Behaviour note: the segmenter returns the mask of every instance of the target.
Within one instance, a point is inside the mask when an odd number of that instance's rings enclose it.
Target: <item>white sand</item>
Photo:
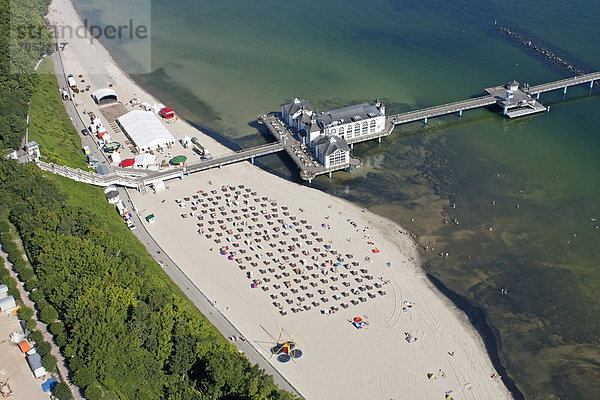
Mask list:
[[[281,364],[272,357],[271,362],[306,397],[312,399],[438,399],[451,389],[456,399],[507,399],[511,397],[501,381],[490,377],[495,371],[478,336],[463,313],[432,287],[421,270],[413,243],[398,225],[350,203],[315,190],[285,181],[245,162],[167,182],[169,190],[154,194],[131,194],[136,207],[142,217],[154,212],[157,222],[146,227],[166,252],[246,337],[269,358],[271,339],[278,336],[278,325],[293,337],[304,354],[299,360]],[[302,246],[311,253],[294,258],[289,250],[281,254],[277,248],[287,248],[300,233],[288,229],[291,235],[270,240],[274,243],[284,239],[287,243],[273,249],[264,242],[244,244],[245,236],[238,240],[225,233],[220,244],[215,243],[216,232],[224,232],[217,223],[209,225],[210,211],[200,220],[190,215],[191,201],[182,209],[174,201],[199,192],[217,190],[220,198],[215,206],[204,201],[197,205],[199,214],[204,204],[215,209],[215,220],[223,219],[227,229],[238,229],[225,219],[233,216],[232,207],[241,210],[244,206],[226,207],[221,185],[244,185],[258,194],[247,198],[259,214],[249,218],[242,234],[256,231],[258,222],[263,224],[262,230],[282,225],[276,220],[282,218],[287,226],[304,218],[313,228],[324,241],[320,243],[304,228],[313,244]],[[96,41],[93,46],[83,40],[72,39],[64,54],[65,69],[76,75],[85,71],[93,90],[112,82],[121,99],[128,100],[133,97],[152,103],[154,99],[131,81],[115,66],[107,52]],[[315,261],[311,259],[314,246],[323,252],[326,243],[346,258],[343,263],[360,262],[355,276],[342,266],[324,278],[318,270],[307,271],[308,280],[292,283],[287,299],[312,292],[316,296],[301,303],[312,308],[294,314],[284,298],[272,299],[270,295],[284,290],[283,282],[297,277],[288,264],[289,277],[274,277],[283,271],[259,273],[259,269],[280,266],[273,259],[288,255],[294,263],[301,258],[312,264],[335,258],[331,253]],[[177,139],[184,135],[197,136],[217,155],[228,150],[182,121],[167,125]],[[77,25],[78,19],[69,0],[53,0],[49,20]],[[375,288],[334,301],[333,294],[380,281],[390,281],[381,288]],[[273,208],[269,202],[253,200],[264,196],[277,202],[278,214],[272,227],[261,210]],[[219,248],[225,245],[237,252],[234,258],[253,257],[251,261],[242,260],[247,269],[242,271],[236,261],[219,254]],[[270,277],[272,281],[253,289],[246,273],[254,270],[253,279]],[[348,321],[359,315],[369,324],[359,331]],[[89,110],[97,111],[86,94],[76,98]],[[367,301],[343,309],[340,304],[363,296]],[[337,291],[330,288],[333,282],[321,283],[322,278],[330,279],[334,275],[338,276]],[[272,301],[279,301],[288,314],[283,317]],[[405,341],[405,332],[411,332],[418,340],[412,343]],[[404,300],[416,303],[406,312],[401,311]],[[330,301],[315,306],[310,303],[324,296]],[[321,314],[331,306],[339,307],[335,314]],[[374,279],[357,282],[356,276],[372,275]],[[296,220],[283,216],[283,205]],[[308,287],[293,295],[291,288]],[[226,216],[220,215],[219,205],[225,207]],[[207,238],[208,227],[214,227],[211,238]],[[426,373],[433,373],[437,379],[429,380]],[[382,251],[377,254],[371,253],[375,246]],[[366,291],[376,295],[373,300],[366,295]],[[317,294],[317,289],[326,290],[324,295]],[[272,285],[277,283],[282,285],[278,291]],[[350,260],[344,256],[349,253],[355,256]],[[366,274],[359,272],[361,268],[369,269]],[[261,286],[270,286],[269,291],[263,291]],[[239,249],[246,249],[247,253],[242,256]],[[342,284],[345,280],[351,284],[346,288]],[[309,286],[310,282],[319,283],[316,287]],[[197,229],[205,229],[202,236]],[[378,290],[386,290],[383,297]]]

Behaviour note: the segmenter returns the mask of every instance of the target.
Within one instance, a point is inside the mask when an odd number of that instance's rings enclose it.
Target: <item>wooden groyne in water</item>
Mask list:
[[[563,52],[558,52],[551,49],[547,46],[537,40],[528,37],[524,34],[504,26],[495,23],[495,28],[502,34],[517,42],[528,49],[536,53],[540,56],[546,59],[553,64],[574,74],[579,75],[583,75],[589,72],[575,65],[575,63],[569,60],[567,56],[558,54]]]

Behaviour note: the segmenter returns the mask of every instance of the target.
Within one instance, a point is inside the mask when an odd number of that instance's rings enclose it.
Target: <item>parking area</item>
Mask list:
[[[6,399],[15,400],[35,400],[39,399],[48,400],[51,394],[42,392],[41,384],[46,380],[42,379],[36,379],[33,375],[24,356],[19,349],[17,345],[11,342],[9,335],[13,332],[21,330],[17,317],[6,315],[0,312],[0,382],[8,383],[13,394]]]

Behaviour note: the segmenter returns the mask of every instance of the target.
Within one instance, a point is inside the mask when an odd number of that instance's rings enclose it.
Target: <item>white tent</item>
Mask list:
[[[153,183],[154,190],[157,192],[165,190],[166,188],[164,181],[160,180],[162,181],[157,181]]]
[[[92,97],[97,104],[100,104],[106,102],[116,102],[117,100],[117,96],[116,92],[112,89],[108,88],[103,88],[93,92]]]
[[[134,165],[136,168],[140,168],[145,169],[156,162],[156,156],[152,154],[148,153],[142,153],[136,156],[135,157],[135,161]]]
[[[157,118],[153,113],[141,110],[133,110],[117,119],[116,121],[125,133],[135,144],[141,151],[153,150],[159,147],[163,147],[174,144],[176,140],[163,124]]]

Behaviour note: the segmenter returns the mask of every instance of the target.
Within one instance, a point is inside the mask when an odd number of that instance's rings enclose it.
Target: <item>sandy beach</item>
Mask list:
[[[245,162],[166,182],[168,189],[154,194],[131,193],[135,209],[142,218],[153,213],[157,221],[145,226],[165,251],[218,308],[243,334],[307,399],[440,399],[449,391],[457,399],[511,399],[486,354],[482,341],[461,311],[457,309],[430,284],[421,269],[414,243],[403,227],[343,200],[279,178]],[[83,74],[92,91],[104,87],[110,82],[124,103],[134,97],[153,104],[159,102],[128,78],[114,63],[105,49],[96,41],[72,38],[62,54],[66,72],[76,75]],[[175,137],[197,136],[216,156],[230,151],[184,122],[166,124]],[[78,26],[78,18],[69,0],[53,0],[49,18],[53,22]],[[282,363],[270,352],[276,338],[290,336],[302,356]],[[95,110],[95,106],[87,92],[76,97],[79,109]],[[173,152],[184,153],[184,148],[177,144]],[[111,120],[102,120],[106,127],[111,126]]]

